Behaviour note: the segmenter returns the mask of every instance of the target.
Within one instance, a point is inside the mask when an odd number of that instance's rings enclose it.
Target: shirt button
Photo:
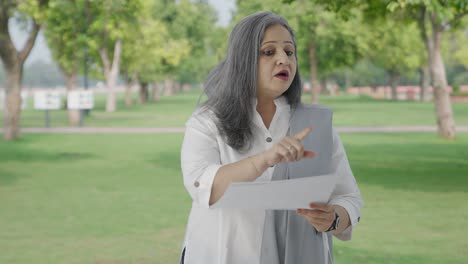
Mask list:
[[[201,184],[197,181],[195,181],[194,186],[198,188],[200,185]]]
[[[272,138],[271,137],[267,137],[266,140],[266,142],[270,143],[271,141],[272,143]]]

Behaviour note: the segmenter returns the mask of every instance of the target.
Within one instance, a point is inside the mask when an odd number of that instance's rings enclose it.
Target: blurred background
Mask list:
[[[0,0],[0,107],[3,138],[0,142],[0,263],[178,263],[191,201],[183,186],[180,165],[180,150],[185,122],[203,97],[203,82],[209,71],[223,59],[230,31],[240,19],[255,12],[269,10],[284,16],[295,30],[299,68],[303,82],[303,102],[325,104],[333,109],[335,126],[339,131],[365,202],[360,223],[349,242],[334,241],[335,263],[467,263],[468,188],[468,0],[351,0],[347,1],[303,0],[193,0]]]

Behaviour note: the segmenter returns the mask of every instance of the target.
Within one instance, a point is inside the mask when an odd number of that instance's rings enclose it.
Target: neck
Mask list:
[[[276,111],[276,106],[273,100],[271,99],[263,99],[257,98],[257,104],[256,109],[257,111],[260,115],[267,130],[270,126],[272,120]]]

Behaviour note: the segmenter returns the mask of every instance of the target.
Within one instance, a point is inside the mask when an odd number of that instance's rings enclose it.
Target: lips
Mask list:
[[[273,75],[277,78],[282,79],[280,80],[287,81],[289,78],[289,72],[286,70],[283,70],[279,71],[277,74]]]

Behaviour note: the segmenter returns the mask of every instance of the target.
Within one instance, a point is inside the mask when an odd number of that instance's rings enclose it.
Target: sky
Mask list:
[[[42,32],[37,37],[35,45],[25,63],[29,65],[34,62],[40,60],[48,63],[52,62],[51,54],[46,42],[46,40]],[[235,7],[234,0],[209,0],[209,3],[217,10],[219,19],[218,24],[222,26],[227,26],[229,23],[231,18],[231,14]],[[15,22],[10,20],[9,27],[12,37],[14,43],[18,50],[23,45],[26,39],[27,34],[19,29]]]

